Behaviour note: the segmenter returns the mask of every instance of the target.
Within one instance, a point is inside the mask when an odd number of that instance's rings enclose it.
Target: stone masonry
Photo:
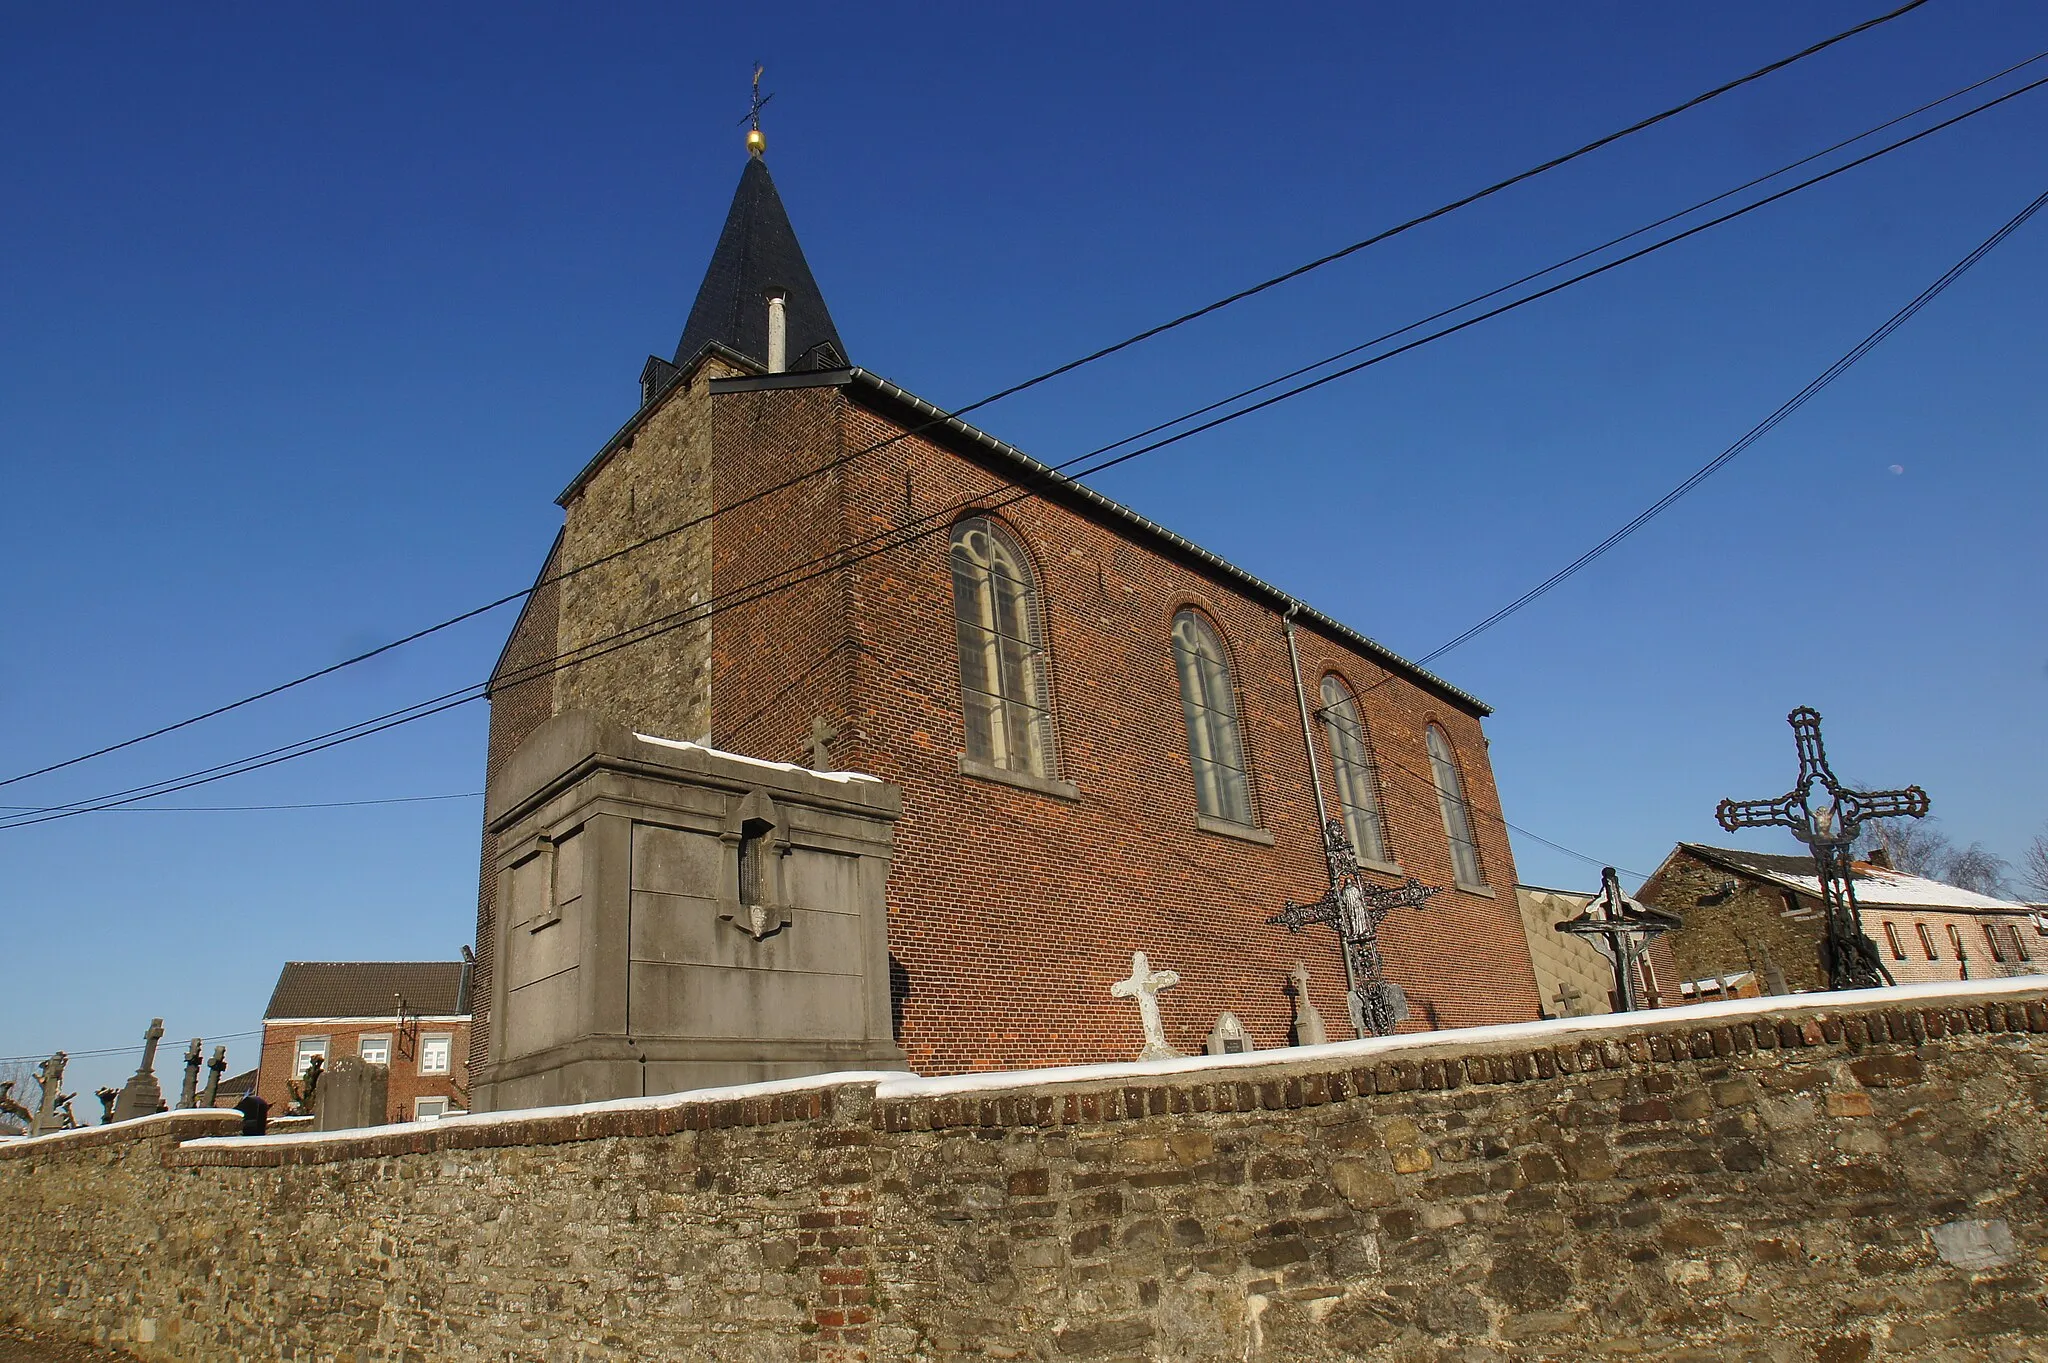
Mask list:
[[[127,1347],[146,1359],[544,1360],[1163,1359],[1575,1359],[1611,1355],[1694,1360],[2038,1359],[2048,1328],[2048,981],[2014,981],[1738,1003],[1135,1066],[926,1079],[856,1074],[623,1104],[466,1118],[400,1132],[225,1140],[233,1114],[178,1113],[0,1146],[0,1193],[15,1231],[0,1244],[0,1323]]]

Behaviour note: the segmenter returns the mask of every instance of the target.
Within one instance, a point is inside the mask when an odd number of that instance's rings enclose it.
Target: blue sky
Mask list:
[[[853,359],[942,405],[957,405],[1570,148],[1877,12],[1878,3],[1049,7],[781,6],[763,14],[625,5],[583,14],[521,7],[19,10],[0,61],[0,449],[12,486],[0,515],[11,584],[0,595],[0,776],[66,757],[329,662],[528,582],[559,518],[551,498],[632,409],[643,356],[672,348],[742,163],[738,120],[753,60],[768,62],[770,162]],[[1489,734],[1509,819],[1596,859],[1647,872],[1676,839],[1715,840],[1714,802],[1781,791],[1792,772],[1787,710],[1816,705],[1844,776],[1927,787],[1949,835],[2014,857],[2046,818],[2043,619],[2048,222],[2035,222],[1781,430],[1592,570],[1435,667],[1499,708]],[[1765,415],[2048,184],[2047,91],[1634,266],[1107,475],[1099,487],[1413,657],[1438,646],[1622,522]],[[173,1040],[252,1031],[283,959],[450,957],[472,932],[478,801],[459,799],[310,811],[109,813],[0,834],[1,1056],[129,1044],[160,1013]],[[1679,120],[1101,365],[976,414],[986,429],[1055,461],[1422,315],[1760,173],[2048,47],[2038,5],[1945,0]],[[511,620],[502,613],[242,714],[1,793],[8,804],[78,799],[272,746],[463,685],[485,673]],[[174,800],[232,805],[449,795],[481,789],[484,714],[479,706]],[[1597,869],[1518,836],[1525,881],[1590,886]],[[133,1067],[117,1055],[73,1065],[81,1093]]]

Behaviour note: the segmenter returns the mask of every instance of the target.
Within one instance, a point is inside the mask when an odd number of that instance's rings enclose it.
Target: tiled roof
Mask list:
[[[1980,913],[2026,913],[2029,907],[2018,902],[1992,897],[1924,877],[1857,862],[1851,870],[1857,902],[1864,906],[1936,909]],[[1764,854],[1690,844],[1680,846],[1724,867],[1762,877],[1816,899],[1820,896],[1820,885],[1811,856]]]
[[[402,996],[410,1014],[436,1016],[467,1012],[465,964],[455,962],[289,962],[283,968],[264,1015],[266,1021],[299,1018],[386,1018],[396,1016],[398,996]]]

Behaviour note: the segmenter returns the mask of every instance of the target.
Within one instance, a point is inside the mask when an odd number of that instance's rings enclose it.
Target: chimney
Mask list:
[[[1870,850],[1866,859],[1869,865],[1882,869],[1889,870],[1893,869],[1888,849],[1881,844]]]
[[[787,347],[786,291],[778,287],[772,287],[766,291],[768,313],[767,322],[767,368],[770,373],[780,373],[786,371]]]

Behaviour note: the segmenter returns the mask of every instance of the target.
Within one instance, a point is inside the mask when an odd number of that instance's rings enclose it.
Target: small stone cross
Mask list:
[[[839,730],[830,724],[821,716],[813,716],[809,739],[810,765],[813,770],[824,771],[834,770],[834,761],[829,744],[839,736]]]
[[[144,1033],[145,1045],[144,1057],[137,1073],[153,1073],[157,1047],[164,1034],[163,1022],[161,1018],[154,1018],[150,1026]]]
[[[1577,1002],[1584,994],[1565,981],[1560,981],[1554,1000],[1559,1006],[1559,1016],[1569,1017],[1578,1016]]]
[[[198,1074],[202,1064],[203,1042],[202,1038],[191,1038],[184,1056],[184,1072],[178,1107],[182,1110],[197,1107]]]
[[[1134,999],[1138,1004],[1145,1041],[1137,1059],[1146,1060],[1177,1057],[1180,1053],[1167,1044],[1159,1009],[1158,993],[1181,982],[1178,973],[1171,970],[1153,971],[1144,951],[1133,951],[1131,977],[1112,984],[1109,991],[1113,997]]]

